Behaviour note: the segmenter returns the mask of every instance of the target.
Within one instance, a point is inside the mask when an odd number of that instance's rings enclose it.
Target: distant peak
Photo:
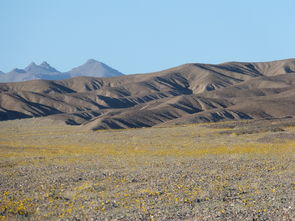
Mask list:
[[[44,61],[39,65],[50,65],[45,61]]]
[[[94,59],[88,59],[85,63],[81,65],[70,70],[68,73],[70,73],[72,77],[81,76],[104,77],[108,77],[119,76],[123,75],[122,73],[110,67],[102,62],[100,62]]]
[[[37,64],[33,62],[24,69],[26,72],[34,74],[44,74],[54,72],[60,72],[58,71],[54,68],[49,65],[46,61],[44,61],[39,65],[35,65]]]
[[[26,67],[37,66],[35,62],[32,62]]]
[[[100,63],[100,62],[94,59],[89,59],[85,62],[88,63]]]
[[[39,65],[42,67],[52,67],[45,61],[44,61]]]
[[[38,64],[37,66],[35,62],[31,62],[27,67],[26,66],[24,70],[27,71],[29,71],[38,67]]]

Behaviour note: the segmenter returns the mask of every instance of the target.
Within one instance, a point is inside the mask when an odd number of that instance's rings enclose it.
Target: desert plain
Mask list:
[[[114,130],[102,130],[92,131],[84,129],[80,126],[71,126],[45,118],[26,119],[0,122],[0,220],[295,220],[295,182],[294,158],[295,148],[295,123],[293,118],[238,121],[181,125],[146,128]]]

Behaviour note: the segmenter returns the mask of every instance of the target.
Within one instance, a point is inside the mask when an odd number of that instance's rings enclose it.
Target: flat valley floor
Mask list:
[[[295,157],[295,125],[292,119],[265,120],[186,125],[162,128],[144,128],[138,129],[89,131],[80,126],[69,126],[57,123],[48,119],[28,119],[0,122],[0,220],[295,220],[295,171],[294,167]]]

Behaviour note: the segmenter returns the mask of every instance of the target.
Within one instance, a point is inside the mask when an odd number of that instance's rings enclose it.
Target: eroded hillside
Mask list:
[[[59,81],[50,81],[38,80],[25,82],[0,84],[0,120],[7,120],[24,118],[49,116],[53,119],[60,120],[68,124],[77,125],[83,124],[87,128],[91,129],[120,128],[130,128],[147,127],[164,124],[175,124],[229,120],[272,118],[281,118],[295,116],[295,103],[294,99],[295,91],[295,59],[258,63],[244,63],[234,62],[217,65],[201,64],[188,64],[163,71],[147,74],[141,74],[107,78],[78,77]]]

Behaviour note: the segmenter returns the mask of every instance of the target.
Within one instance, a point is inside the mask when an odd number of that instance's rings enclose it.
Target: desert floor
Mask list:
[[[163,128],[145,128],[137,129],[89,131],[80,126],[69,126],[46,119],[28,119],[0,122],[0,220],[149,220],[295,220],[295,171],[294,167],[295,157],[295,127],[289,119],[188,125]]]

